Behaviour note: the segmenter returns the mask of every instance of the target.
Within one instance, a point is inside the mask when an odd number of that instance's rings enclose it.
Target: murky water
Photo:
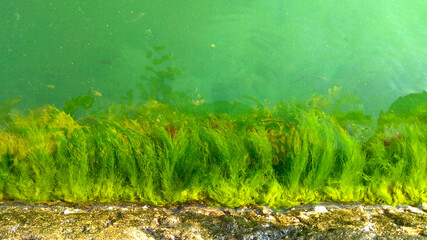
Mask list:
[[[0,101],[17,97],[22,99],[21,107],[30,108],[48,103],[61,108],[66,100],[88,93],[96,93],[96,106],[100,108],[107,106],[112,102],[145,99],[144,92],[139,90],[138,85],[145,84],[140,77],[149,75],[148,67],[156,68],[158,72],[172,66],[175,70],[173,77],[165,83],[176,91],[184,91],[192,96],[195,103],[242,99],[243,95],[274,101],[296,99],[304,100],[315,93],[324,95],[334,86],[343,87],[343,91],[355,94],[368,112],[376,113],[382,109],[386,109],[396,97],[427,90],[427,48],[424,43],[427,38],[427,2],[420,0],[303,1],[261,0],[220,1],[216,0],[194,1],[149,1],[125,0],[113,3],[102,1],[63,1],[39,0],[35,1],[2,1],[0,11]]]

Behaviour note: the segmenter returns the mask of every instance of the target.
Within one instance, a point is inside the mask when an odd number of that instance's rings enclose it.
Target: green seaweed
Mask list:
[[[421,113],[425,115],[426,114],[427,104],[427,92],[425,91],[424,91],[420,93],[414,93],[401,97],[400,97],[391,104],[387,112],[388,113],[393,113],[397,115],[398,116],[408,116],[412,115],[417,114],[421,115]]]
[[[155,100],[140,104],[132,100],[132,92],[127,94],[126,103],[117,103],[93,117],[77,120],[72,114],[90,98],[77,98],[68,103],[67,111],[62,111],[50,106],[44,106],[30,110],[26,115],[18,114],[8,120],[8,124],[0,132],[0,199],[10,200],[87,202],[98,201],[127,201],[162,204],[199,200],[206,201],[210,204],[233,207],[245,205],[267,205],[278,209],[303,203],[327,201],[402,204],[418,204],[427,200],[427,165],[425,157],[427,153],[427,123],[418,117],[424,115],[423,108],[415,107],[410,115],[398,115],[394,112],[384,113],[378,118],[378,127],[374,129],[371,118],[356,106],[347,110],[339,108],[348,100],[350,105],[358,103],[355,98],[335,102],[339,97],[339,88],[333,88],[327,97],[315,96],[304,104],[295,100],[274,104],[255,101],[256,106],[252,107],[242,103],[244,111],[231,108],[212,114],[211,108],[188,108],[180,111],[168,104]]]
[[[153,49],[155,53],[148,51],[146,58],[151,60],[151,64],[145,66],[145,74],[140,77],[141,83],[137,84],[137,87],[140,91],[140,98],[144,101],[159,101],[174,107],[177,106],[182,106],[183,101],[188,104],[191,103],[191,99],[186,92],[173,90],[171,85],[181,74],[180,70],[169,63],[173,58],[173,54],[161,54],[161,52],[167,48],[163,46],[155,46]]]
[[[92,107],[95,101],[95,98],[91,92],[88,92],[88,93],[66,101],[65,104],[63,111],[68,114],[69,114],[74,117],[77,110],[78,111],[81,107],[81,109],[86,110]]]
[[[21,102],[21,99],[19,98],[14,98],[16,99],[7,100],[3,101],[0,105],[0,129],[1,129],[7,126],[9,122],[13,119],[14,115],[18,115],[18,111],[13,109],[13,107]]]

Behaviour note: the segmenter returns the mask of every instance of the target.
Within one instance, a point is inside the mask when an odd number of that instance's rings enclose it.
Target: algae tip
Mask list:
[[[95,96],[97,96],[100,97],[104,95],[100,92],[95,90],[94,90],[93,89],[92,94]]]
[[[20,21],[21,17],[22,19],[22,14],[21,16],[17,10],[16,13],[13,15],[16,17],[16,21]]]
[[[129,22],[134,23],[139,20],[144,16],[145,16],[145,13],[142,12],[140,13],[134,18]]]

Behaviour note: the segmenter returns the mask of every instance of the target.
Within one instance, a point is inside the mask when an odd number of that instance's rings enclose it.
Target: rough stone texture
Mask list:
[[[386,205],[366,206],[359,204],[340,205],[336,204],[320,204],[306,205],[280,211],[275,211],[265,207],[222,208],[205,206],[193,204],[186,204],[162,207],[124,203],[104,204],[100,203],[86,204],[46,203],[32,204],[16,202],[0,202],[0,239],[7,239],[156,239],[251,239],[255,240],[266,239],[427,239],[427,214],[424,205],[417,207],[391,207]]]

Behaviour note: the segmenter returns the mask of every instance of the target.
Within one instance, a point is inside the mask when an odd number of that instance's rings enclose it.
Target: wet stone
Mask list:
[[[427,214],[422,206],[414,207],[405,206],[393,207],[385,205],[367,206],[360,204],[353,204],[341,205],[328,203],[324,204],[311,204],[283,210],[275,210],[264,207],[221,208],[192,205],[185,205],[162,207],[125,203],[99,204],[101,203],[74,205],[56,202],[52,204],[32,204],[7,202],[0,205],[0,239],[259,239],[415,239],[425,239],[427,235]]]

